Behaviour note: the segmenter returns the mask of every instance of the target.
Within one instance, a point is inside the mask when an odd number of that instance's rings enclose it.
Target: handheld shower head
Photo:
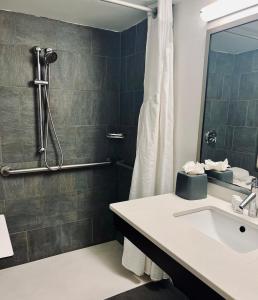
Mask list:
[[[46,64],[54,63],[57,59],[57,57],[58,57],[56,52],[52,49],[51,48],[47,48],[46,50],[45,48],[44,60]]]

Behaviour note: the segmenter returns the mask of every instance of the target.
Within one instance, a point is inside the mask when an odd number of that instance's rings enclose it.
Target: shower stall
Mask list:
[[[0,183],[0,213],[5,214],[15,256],[0,260],[0,269],[25,263],[112,240],[116,237],[112,215],[108,208],[111,202],[128,199],[132,170],[135,154],[138,116],[143,97],[143,86],[147,24],[146,20],[122,32],[116,32],[83,26],[11,12],[1,12],[0,19],[8,20],[6,40],[0,40],[0,67],[2,71],[0,75],[0,108],[3,113],[1,120],[0,147],[1,170]]]

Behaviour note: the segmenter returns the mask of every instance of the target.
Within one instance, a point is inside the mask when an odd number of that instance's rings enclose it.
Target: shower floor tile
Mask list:
[[[147,278],[140,278],[125,270],[121,265],[122,247],[118,242],[114,241],[91,247],[74,251],[26,264],[6,269],[0,271],[0,298],[6,300],[102,300],[139,286],[147,282]]]

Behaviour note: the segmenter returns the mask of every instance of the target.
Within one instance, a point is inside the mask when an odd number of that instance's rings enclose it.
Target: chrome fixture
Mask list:
[[[37,59],[37,77],[34,81],[34,83],[38,88],[38,117],[39,139],[39,152],[40,154],[44,153],[44,161],[46,168],[52,171],[57,171],[57,166],[51,167],[48,162],[48,154],[47,156],[48,147],[49,131],[52,130],[53,136],[56,142],[53,146],[57,146],[58,150],[57,154],[58,168],[61,168],[63,164],[63,153],[59,139],[57,135],[51,111],[50,104],[50,64],[55,62],[57,59],[57,54],[54,50],[50,48],[42,49],[39,47],[34,47]],[[43,74],[43,80],[41,79]],[[40,66],[43,65],[43,68]]]
[[[44,58],[45,64],[47,64],[54,63],[57,59],[58,55],[57,57],[57,53],[50,48],[46,48],[48,49],[45,49],[45,53]]]
[[[125,137],[123,133],[107,133],[106,137],[109,139],[124,139]]]
[[[248,216],[252,217],[256,217],[257,215],[256,195],[256,190],[258,186],[258,183],[257,178],[254,178],[251,183],[251,193],[240,203],[239,208],[243,210],[247,205],[249,205],[248,210]]]
[[[209,130],[209,131],[205,133],[204,137],[205,143],[210,145],[212,144],[216,144],[217,140],[217,134],[216,130]]]
[[[101,0],[101,1],[109,3],[114,4],[131,8],[147,12],[149,14],[154,18],[157,16],[157,8],[151,8],[146,6],[140,5],[125,1],[119,0]]]
[[[40,153],[44,152],[45,148],[44,150],[43,133],[43,118],[42,95],[42,90],[41,71],[40,56],[41,52],[41,48],[39,47],[35,47],[35,51],[37,60],[37,78],[34,82],[34,84],[38,86],[37,92],[38,98],[38,118],[39,138],[39,151]]]
[[[117,161],[116,164],[117,166],[127,169],[131,171],[133,171],[134,167],[129,165],[125,163],[123,162],[125,161],[120,160],[122,161]]]
[[[52,171],[57,171],[75,169],[89,168],[107,166],[111,166],[112,162],[108,160],[104,162],[93,163],[81,164],[67,165],[63,165],[60,169],[60,166],[52,166],[51,169],[50,169],[46,167],[33,168],[23,169],[11,169],[11,168],[7,166],[3,166],[0,171],[0,172],[2,176],[17,175],[23,174],[40,173]]]

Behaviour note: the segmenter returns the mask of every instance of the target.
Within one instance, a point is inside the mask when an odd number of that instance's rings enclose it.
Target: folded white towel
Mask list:
[[[205,170],[204,172],[204,165],[201,163],[197,162],[195,163],[194,161],[190,161],[186,163],[183,167],[184,172],[190,175],[195,175],[204,174]]]
[[[9,257],[9,256],[13,256],[14,254],[12,246],[10,239],[10,237],[6,223],[5,216],[0,214],[0,233],[1,241],[0,254],[0,258]]]
[[[232,167],[233,175],[233,183],[240,186],[250,189],[251,187],[251,185],[252,179],[256,178],[252,176],[249,174],[249,171],[242,168],[234,167]]]
[[[243,181],[233,178],[233,184],[236,185],[249,189],[251,188],[251,183],[252,179],[256,178],[252,176],[249,176],[247,180]]]
[[[223,161],[221,161],[215,162],[209,159],[207,160],[205,160],[205,170],[209,170],[222,171],[226,171],[228,167],[230,167],[228,163],[228,159],[226,159]]]

